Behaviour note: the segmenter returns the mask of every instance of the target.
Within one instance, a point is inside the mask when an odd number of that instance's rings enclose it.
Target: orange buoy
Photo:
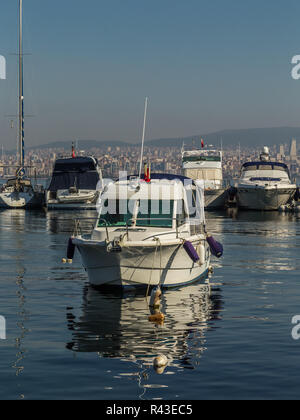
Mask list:
[[[163,323],[165,319],[165,315],[162,313],[155,313],[157,314],[150,315],[149,318],[148,318],[150,322],[157,323]]]

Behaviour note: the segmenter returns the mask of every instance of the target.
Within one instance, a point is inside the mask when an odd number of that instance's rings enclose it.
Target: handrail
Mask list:
[[[137,228],[136,222],[141,221],[147,221],[151,220],[158,221],[164,221],[168,220],[174,222],[172,221],[176,221],[176,237],[178,240],[179,234],[179,229],[180,223],[179,225],[180,220],[177,218],[159,218],[149,217],[147,218],[132,218],[127,220],[126,223],[126,234],[128,239],[129,237],[129,228],[133,226]],[[97,221],[97,227],[99,222],[101,222],[105,224],[101,227],[105,227],[107,240],[108,242],[110,241],[108,228],[111,227],[118,227],[116,226],[110,226],[106,219],[102,218],[76,218],[75,221],[74,235],[76,236],[80,233],[82,236],[82,231],[80,223],[82,221]],[[92,228],[94,229],[95,225],[96,224],[92,224]],[[165,226],[161,226],[162,228]],[[143,226],[146,227],[148,226]]]
[[[106,233],[107,239],[109,242],[109,237],[108,226],[107,221],[104,219],[99,219],[98,217],[96,218],[76,218],[75,221],[75,225],[74,234],[77,235],[79,234],[79,229],[82,236],[82,229],[81,231],[80,221],[84,221],[84,220],[88,221],[101,222],[105,222]],[[95,224],[92,224],[92,229],[96,228],[95,227]]]

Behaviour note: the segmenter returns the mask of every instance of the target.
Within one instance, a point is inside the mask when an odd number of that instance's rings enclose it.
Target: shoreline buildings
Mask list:
[[[97,158],[100,166],[103,172],[103,177],[112,179],[119,176],[119,171],[126,171],[131,174],[137,173],[139,168],[140,151],[140,147],[135,145],[114,146],[113,142],[110,146],[102,146],[99,142],[99,147],[95,147],[77,152],[79,156],[87,153]],[[29,167],[29,176],[34,177],[51,177],[55,160],[60,157],[65,157],[69,155],[70,151],[63,148],[42,148],[27,151],[25,157],[25,165]],[[151,161],[152,170],[156,172],[178,174],[182,174],[181,148],[177,147],[147,147],[146,145],[144,158]],[[251,161],[260,151],[261,147],[249,147],[240,149],[234,146],[227,146],[223,148],[223,171],[225,180],[237,177],[240,173],[241,163]],[[300,175],[300,156],[298,156],[297,139],[291,141],[277,146],[270,147],[270,153],[280,161],[288,165],[293,177]],[[12,153],[9,154],[3,151],[0,156],[0,177],[7,177],[15,174],[15,163],[16,155]],[[85,144],[82,141],[81,147]]]

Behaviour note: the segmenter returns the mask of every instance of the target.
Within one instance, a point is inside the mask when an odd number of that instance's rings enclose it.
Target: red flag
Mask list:
[[[201,147],[204,148],[205,144],[204,145],[204,141],[205,140],[201,139]]]
[[[145,182],[150,183],[151,181],[151,174],[150,165],[146,164],[145,165],[145,169],[144,178]]]

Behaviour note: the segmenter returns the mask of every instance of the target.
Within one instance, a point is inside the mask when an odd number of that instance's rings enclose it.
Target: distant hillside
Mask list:
[[[117,146],[123,147],[130,143],[128,143],[120,141],[107,141],[87,140],[79,140],[78,143],[78,148],[81,149],[87,149],[97,148],[101,146],[103,147],[107,147],[112,145]],[[53,148],[54,149],[71,149],[72,145],[72,141],[59,141],[55,142],[42,145],[27,148],[28,150],[45,149]],[[74,142],[74,145],[76,145],[76,142]]]
[[[222,140],[224,148],[231,146],[236,146],[240,143],[242,148],[248,147],[252,148],[266,145],[269,146],[285,143],[290,143],[291,139],[295,138],[300,141],[300,127],[278,127],[274,128],[243,129],[235,130],[226,130],[205,134],[199,134],[182,138],[168,138],[151,140],[147,141],[147,146],[160,147],[181,147],[184,142],[187,146],[200,143],[200,139],[203,138],[206,144],[211,144],[216,146],[220,145]],[[115,141],[79,140],[78,145],[79,149],[88,150],[94,148],[98,148],[112,146],[122,147],[126,146],[139,145],[131,142]],[[45,149],[54,148],[59,148],[67,150],[71,149],[72,141],[57,141],[52,143],[27,148],[27,150]],[[10,153],[16,153],[11,151]]]
[[[183,142],[187,145],[192,145],[195,141],[200,143],[200,139],[203,138],[206,144],[220,145],[222,140],[224,147],[229,146],[235,146],[240,143],[242,147],[254,147],[267,145],[268,146],[276,145],[290,142],[293,137],[300,141],[300,127],[293,128],[291,127],[280,127],[278,128],[248,129],[234,130],[225,130],[213,133],[191,136],[185,138],[152,140],[146,143],[149,145],[158,147],[161,146],[173,146],[182,147]]]

